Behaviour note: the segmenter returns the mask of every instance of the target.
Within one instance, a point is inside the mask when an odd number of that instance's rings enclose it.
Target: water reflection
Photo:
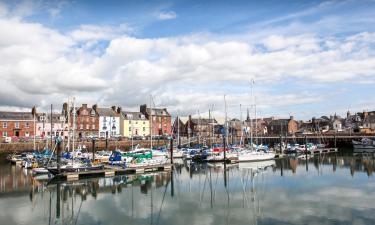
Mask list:
[[[33,179],[27,170],[4,163],[0,167],[0,219],[8,224],[190,224],[332,224],[371,224],[375,219],[375,190],[375,182],[372,175],[375,165],[374,155],[347,155],[328,154],[312,157],[291,157],[258,163],[224,164],[197,164],[176,160],[173,172],[138,175],[119,176],[108,178],[99,178],[70,182],[54,183]]]

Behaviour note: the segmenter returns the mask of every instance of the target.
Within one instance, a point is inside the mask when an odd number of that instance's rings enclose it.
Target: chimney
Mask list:
[[[97,104],[94,104],[92,107],[92,108],[95,112],[97,109]]]
[[[122,110],[122,107],[118,106],[120,107],[117,107],[117,114],[120,114]]]
[[[87,109],[87,104],[82,104],[82,108]]]
[[[116,106],[112,106],[111,108],[115,113],[117,108]]]
[[[144,104],[140,106],[140,112],[145,115],[147,115],[147,106],[148,105]]]
[[[363,117],[365,120],[368,116],[368,112],[367,111],[363,111]]]
[[[294,120],[294,116],[290,116],[290,119],[291,121]]]

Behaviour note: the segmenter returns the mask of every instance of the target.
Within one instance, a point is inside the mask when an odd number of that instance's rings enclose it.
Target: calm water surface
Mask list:
[[[29,171],[2,161],[0,165],[0,224],[8,225],[19,224],[31,225],[50,224],[115,224],[172,224],[307,224],[375,224],[375,183],[373,172],[375,165],[374,156],[348,154],[332,154],[319,156],[306,160],[292,157],[273,161],[263,162],[261,166],[269,166],[265,169],[257,169],[258,165],[251,163],[236,165],[228,165],[226,175],[222,164],[205,164],[197,165],[176,161],[174,173],[160,173],[136,176],[123,176],[108,178],[102,178],[53,184],[33,179]]]

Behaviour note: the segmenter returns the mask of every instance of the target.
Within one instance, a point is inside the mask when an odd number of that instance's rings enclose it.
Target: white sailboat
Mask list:
[[[253,129],[252,120],[250,117],[250,148],[246,150],[240,151],[238,153],[238,162],[250,162],[259,161],[270,160],[275,158],[275,153],[273,152],[268,151],[268,149],[264,147],[266,146],[259,145],[259,146],[253,143]],[[253,89],[254,81],[252,78],[251,83],[251,102],[252,100],[251,106],[255,108],[255,118],[256,128],[257,130],[256,111],[256,105],[252,103],[256,102],[255,101],[253,97]]]

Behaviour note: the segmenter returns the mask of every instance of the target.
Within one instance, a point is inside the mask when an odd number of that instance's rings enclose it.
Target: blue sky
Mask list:
[[[0,90],[0,108],[22,110],[36,104],[42,111],[49,103],[58,104],[75,95],[79,103],[99,104],[103,106],[120,105],[130,110],[137,109],[140,104],[147,102],[152,94],[156,105],[168,107],[172,113],[185,115],[199,111],[204,114],[212,107],[220,116],[224,108],[223,95],[227,96],[230,117],[239,117],[239,104],[245,107],[252,104],[250,93],[250,80],[255,79],[254,91],[259,116],[275,116],[285,117],[292,114],[301,119],[308,119],[314,116],[337,113],[343,115],[348,109],[352,111],[374,110],[375,56],[375,0],[313,1],[203,1],[36,1],[0,1],[0,31],[3,35],[0,40],[0,75],[3,79]]]

